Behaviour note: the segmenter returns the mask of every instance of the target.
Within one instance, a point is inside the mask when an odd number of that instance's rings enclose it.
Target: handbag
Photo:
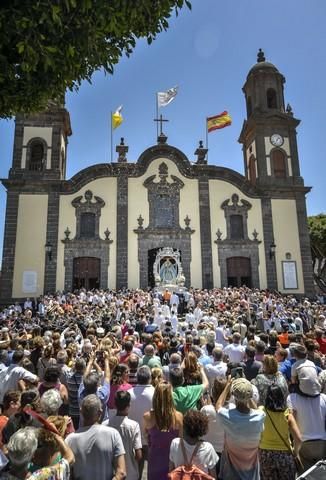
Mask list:
[[[271,416],[270,415],[267,409],[264,410],[267,414],[272,424],[274,429],[283,443],[287,448],[293,456],[297,472],[298,471],[303,471],[304,467],[300,458],[299,455],[295,455],[294,450],[290,443],[287,442],[280,433],[276,427]]]

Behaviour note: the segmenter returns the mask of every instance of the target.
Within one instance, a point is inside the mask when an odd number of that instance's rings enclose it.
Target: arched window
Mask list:
[[[42,171],[43,169],[44,153],[44,146],[42,142],[39,141],[35,141],[31,144],[30,149],[30,153],[29,170],[32,171]]]
[[[247,116],[249,117],[251,115],[252,111],[252,103],[250,95],[247,99]]]
[[[96,217],[94,213],[82,213],[80,217],[80,238],[94,238],[95,236],[95,229]]]
[[[256,160],[254,156],[252,154],[249,159],[249,176],[251,183],[255,184],[256,182],[257,175],[256,174]]]
[[[277,101],[276,92],[273,88],[269,88],[267,91],[267,107],[271,109],[273,108],[277,108]]]
[[[272,153],[272,170],[276,178],[286,178],[286,161],[285,154],[280,150],[274,150]]]
[[[230,215],[230,235],[231,239],[236,240],[244,239],[244,234],[243,217],[242,215],[232,214],[234,215]]]

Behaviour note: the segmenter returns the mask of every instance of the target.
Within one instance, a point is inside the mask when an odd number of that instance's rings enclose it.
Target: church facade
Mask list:
[[[285,107],[284,92],[284,77],[272,63],[267,63],[261,50],[256,63],[249,72],[243,88],[247,114],[239,138],[243,147],[244,175],[230,169],[207,164],[206,151],[201,142],[195,152],[196,160],[193,164],[180,150],[168,144],[166,136],[162,133],[158,136],[157,143],[143,152],[135,163],[127,159],[128,147],[121,138],[115,162],[93,165],[66,180],[67,139],[71,132],[69,113],[64,107],[51,104],[46,112],[27,116],[17,114],[12,166],[7,179],[2,179],[7,195],[1,286],[1,300],[21,299],[59,290],[72,290],[80,287],[114,289],[151,287],[155,285],[155,268],[158,252],[165,247],[178,256],[185,287],[207,288],[246,285],[255,288],[277,290],[284,293],[313,296],[314,291],[305,197],[311,188],[305,186],[301,176],[296,137],[299,120],[294,117],[290,106]]]

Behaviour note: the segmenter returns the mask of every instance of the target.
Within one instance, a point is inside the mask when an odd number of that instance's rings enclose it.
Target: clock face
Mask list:
[[[273,134],[270,139],[271,143],[275,146],[282,146],[284,141],[282,136],[278,134]]]

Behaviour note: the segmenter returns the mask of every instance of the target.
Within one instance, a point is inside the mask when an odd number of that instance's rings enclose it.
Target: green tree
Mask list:
[[[312,254],[313,262],[314,276],[317,283],[321,290],[326,292],[326,214],[321,213],[315,216],[308,217],[308,222],[310,237]]]
[[[94,71],[103,68],[106,73],[112,74],[114,65],[117,64],[122,55],[130,55],[138,38],[146,38],[149,44],[155,39],[158,33],[168,29],[168,20],[175,11],[176,15],[185,5],[191,9],[190,0],[2,0],[0,8],[0,117],[9,117],[19,112],[39,111],[45,108],[48,100],[60,97],[66,89],[74,90],[78,88],[83,80],[91,81],[91,77]]]

